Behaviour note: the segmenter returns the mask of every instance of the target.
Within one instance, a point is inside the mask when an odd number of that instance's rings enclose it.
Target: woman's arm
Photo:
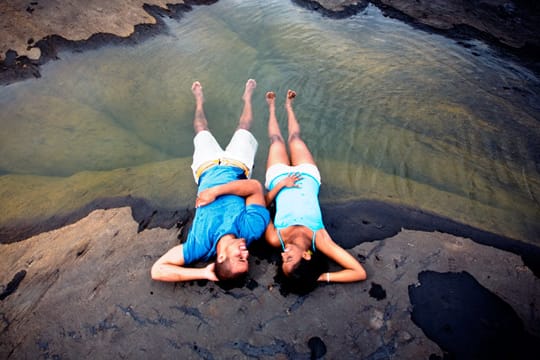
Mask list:
[[[213,281],[218,281],[214,271],[214,263],[212,263],[203,268],[192,268],[184,267],[183,246],[182,244],[176,246],[171,249],[155,262],[151,269],[151,276],[154,280],[170,282],[177,282],[194,280],[205,279]]]
[[[316,238],[316,245],[317,249],[341,266],[343,270],[333,272],[323,273],[318,279],[318,281],[325,282],[352,282],[364,280],[368,277],[362,265],[349,253],[344,249],[335,243],[325,229],[319,230],[321,235]]]
[[[295,174],[290,174],[286,177],[280,181],[265,195],[266,204],[267,208],[274,200],[277,195],[283,188],[288,187],[299,187],[296,183],[302,179],[301,175],[298,173],[293,173]]]

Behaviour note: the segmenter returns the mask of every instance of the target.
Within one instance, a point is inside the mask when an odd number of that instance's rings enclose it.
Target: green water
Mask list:
[[[328,19],[283,0],[256,2],[222,0],[213,5],[196,7],[178,20],[166,19],[167,32],[130,47],[111,46],[81,53],[62,52],[59,60],[43,65],[41,79],[25,81],[0,88],[0,205],[0,228],[25,219],[46,219],[54,215],[68,213],[98,198],[129,195],[145,198],[159,206],[182,209],[193,203],[195,188],[189,168],[192,152],[192,125],[194,102],[189,86],[197,79],[204,85],[206,113],[212,130],[223,146],[231,136],[241,110],[241,96],[246,79],[253,77],[259,82],[253,101],[255,120],[253,131],[260,143],[253,177],[263,180],[267,147],[265,91],[274,90],[278,95],[278,117],[285,130],[283,100],[288,87],[298,92],[295,107],[305,138],[319,164],[323,179],[321,201],[375,199],[415,207],[499,234],[533,243],[540,241],[540,177],[539,170],[540,136],[540,82],[536,75],[508,59],[503,59],[482,42],[471,41],[468,48],[444,37],[419,31],[401,22],[383,17],[375,7],[345,20]]]

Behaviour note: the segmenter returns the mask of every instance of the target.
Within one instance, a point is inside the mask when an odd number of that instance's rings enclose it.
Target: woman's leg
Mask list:
[[[296,94],[293,90],[288,90],[287,94],[287,98],[285,102],[285,107],[288,117],[288,129],[289,135],[288,140],[291,157],[292,166],[307,163],[316,165],[313,157],[307,146],[301,138],[300,135],[300,127],[295,115],[292,104]]]
[[[269,109],[268,135],[270,142],[270,147],[268,153],[267,165],[267,169],[273,165],[280,163],[288,165],[290,164],[287,152],[285,143],[280,130],[275,113],[275,92],[267,92],[266,99]]]

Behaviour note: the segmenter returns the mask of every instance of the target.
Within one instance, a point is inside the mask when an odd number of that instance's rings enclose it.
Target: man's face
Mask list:
[[[227,249],[227,257],[230,261],[231,265],[231,269],[233,273],[244,273],[248,271],[248,260],[249,252],[248,252],[245,239],[240,238],[232,240]]]

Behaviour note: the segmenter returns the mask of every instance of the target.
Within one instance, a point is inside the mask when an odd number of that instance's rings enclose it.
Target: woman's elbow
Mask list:
[[[364,268],[363,267],[358,270],[358,281],[363,281],[367,279],[367,274]]]

